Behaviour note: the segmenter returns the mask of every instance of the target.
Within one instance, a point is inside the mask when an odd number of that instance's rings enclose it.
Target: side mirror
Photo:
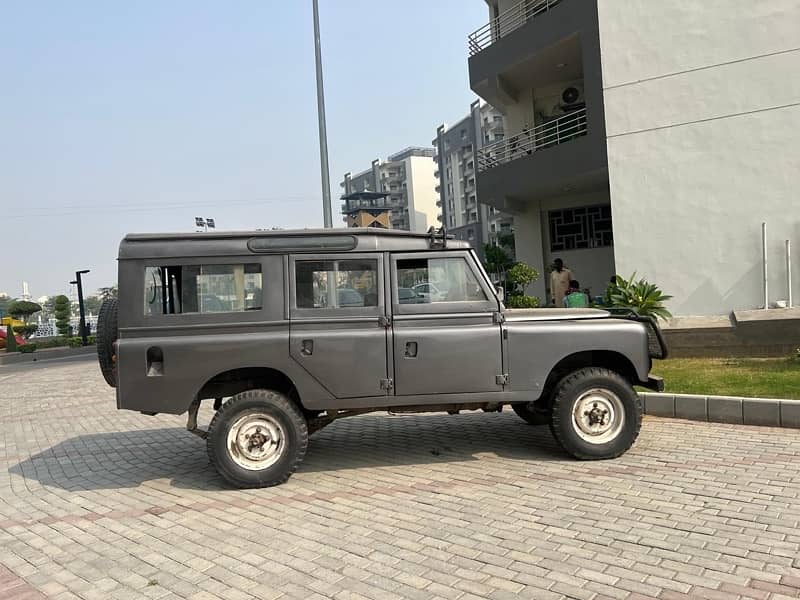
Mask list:
[[[504,288],[501,286],[496,286],[495,291],[496,289],[496,294],[499,301],[503,302],[504,300]]]

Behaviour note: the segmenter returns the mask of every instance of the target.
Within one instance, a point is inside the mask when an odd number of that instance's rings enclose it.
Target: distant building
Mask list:
[[[348,227],[370,227],[386,229],[392,228],[391,219],[391,207],[387,201],[388,192],[359,191],[344,195],[340,198],[344,201],[342,209]]]
[[[438,226],[438,214],[435,171],[434,152],[432,148],[411,147],[390,156],[383,163],[378,159],[374,159],[370,168],[355,175],[346,173],[340,185],[343,189],[343,199],[359,192],[375,192],[386,193],[385,204],[391,211],[388,220],[391,228],[425,233],[432,226]],[[345,223],[350,219],[348,213],[354,205],[345,201],[342,205]]]
[[[31,299],[31,295],[29,290],[29,286],[28,282],[24,281],[22,283],[22,294],[20,298],[21,300],[26,301],[30,301]]]
[[[432,142],[436,148],[438,205],[441,209],[443,226],[458,239],[467,241],[482,253],[484,244],[496,244],[498,234],[502,232],[512,233],[513,219],[495,208],[481,203],[476,189],[477,156],[481,147],[504,139],[504,116],[488,104],[476,100],[470,107],[470,114],[449,127],[443,124],[437,130],[437,137]]]

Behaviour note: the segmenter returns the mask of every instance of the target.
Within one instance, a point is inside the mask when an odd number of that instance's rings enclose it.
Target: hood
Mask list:
[[[610,313],[604,310],[587,308],[588,309],[548,308],[535,308],[531,309],[508,309],[503,313],[506,321],[537,321],[570,320],[589,319],[606,318],[610,317]]]

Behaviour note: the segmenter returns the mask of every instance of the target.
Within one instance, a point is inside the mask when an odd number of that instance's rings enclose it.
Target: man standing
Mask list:
[[[569,287],[570,281],[574,279],[572,272],[564,266],[563,260],[557,257],[554,261],[555,268],[550,275],[550,289],[552,302],[555,307],[563,307],[563,301]]]

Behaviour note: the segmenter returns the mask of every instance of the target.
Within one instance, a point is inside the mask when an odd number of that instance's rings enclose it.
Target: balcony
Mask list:
[[[562,144],[587,134],[586,108],[583,108],[534,127],[524,130],[520,133],[491,144],[480,149],[478,153],[478,171],[482,172],[502,164],[531,155],[535,152]]]
[[[538,16],[546,13],[562,0],[523,0],[523,1],[495,17],[491,21],[468,36],[469,55],[473,56],[491,45],[497,40],[519,28]]]

